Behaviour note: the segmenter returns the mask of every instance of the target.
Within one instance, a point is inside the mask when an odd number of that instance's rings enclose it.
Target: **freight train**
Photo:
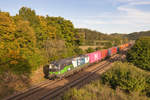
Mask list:
[[[46,78],[52,79],[61,78],[71,75],[76,72],[77,72],[82,69],[85,68],[90,65],[96,62],[98,62],[117,53],[122,51],[123,49],[128,47],[131,46],[131,43],[127,43],[122,45],[114,47],[108,49],[100,50],[90,53],[83,55],[73,58],[69,58],[63,59],[56,61],[51,62],[51,63],[44,66],[43,69],[44,74]]]

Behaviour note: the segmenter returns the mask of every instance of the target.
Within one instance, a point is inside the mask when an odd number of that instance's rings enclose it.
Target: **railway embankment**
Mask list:
[[[150,73],[146,71],[140,69],[133,65],[133,64],[125,62],[116,62],[114,63],[113,63],[111,68],[106,72],[101,75],[97,80],[93,81],[89,84],[85,85],[81,88],[76,88],[70,89],[66,92],[61,97],[56,99],[57,100],[149,100],[150,93],[149,90],[150,86],[149,82]]]
[[[95,64],[90,67],[89,67],[86,69],[69,77],[65,78],[61,80],[57,79],[58,80],[48,80],[38,85],[33,87],[28,90],[21,93],[16,94],[11,96],[11,97],[5,99],[10,100],[48,100],[52,98],[52,99],[56,99],[58,97],[60,98],[63,93],[67,90],[74,87],[79,88],[83,87],[84,86],[90,82],[94,80],[95,80],[100,77],[100,75],[111,67],[112,62],[120,60],[124,60],[124,54],[119,54],[112,56],[110,59],[102,61],[102,62]]]

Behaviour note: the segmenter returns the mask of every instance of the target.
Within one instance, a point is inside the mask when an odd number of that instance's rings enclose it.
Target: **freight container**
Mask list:
[[[85,55],[85,64],[88,63],[89,63],[89,56],[87,55]]]
[[[117,52],[117,47],[113,47],[113,54],[116,54]]]
[[[115,47],[111,47],[113,48],[109,48],[108,51],[108,55],[111,56],[117,53],[117,48]]]
[[[100,51],[101,53],[101,59],[105,59],[103,58],[107,57],[108,53],[108,51],[109,50],[105,49]]]
[[[74,67],[78,67],[80,64],[80,60],[79,62],[80,57],[77,57],[73,59],[72,63]]]
[[[113,46],[111,49],[111,55],[115,54],[115,48]]]
[[[111,56],[112,50],[110,47],[108,50],[108,56]]]
[[[77,58],[74,58],[72,61],[73,67],[77,67],[78,66],[77,63]]]
[[[76,67],[84,64],[89,63],[89,56],[87,55],[82,55],[82,56],[74,58],[72,61],[73,66]]]
[[[92,63],[96,62],[97,61],[101,60],[101,52],[99,51],[95,51],[97,52],[90,53],[88,54],[89,58],[89,62]]]
[[[81,57],[83,56],[79,57],[78,56],[77,62],[78,67],[79,66],[85,64],[85,57]]]
[[[120,45],[119,48],[120,52],[121,51],[124,49],[124,45]]]
[[[117,52],[119,52],[119,47],[117,47]]]

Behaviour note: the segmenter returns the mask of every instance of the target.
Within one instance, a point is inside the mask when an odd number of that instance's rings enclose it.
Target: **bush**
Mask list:
[[[140,38],[136,41],[134,46],[128,51],[127,56],[127,60],[132,63],[138,67],[139,67],[143,69],[148,70],[150,71],[150,37],[142,37]]]
[[[112,69],[102,75],[102,80],[99,81],[99,80],[93,82],[87,85],[86,85],[80,89],[78,89],[74,88],[66,92],[62,98],[62,100],[149,100],[147,96],[150,96],[150,74],[136,67],[131,64],[127,63],[126,63],[117,62],[113,64]],[[116,89],[114,89],[110,88],[109,84],[112,87]]]
[[[115,88],[119,87],[124,90],[128,92],[137,91],[141,91],[145,89],[146,85],[146,75],[147,77],[146,72],[145,74],[142,70],[138,69],[134,66],[130,64],[126,63],[122,64],[124,63],[116,63],[112,66],[114,67],[109,71],[105,73],[104,74],[102,77],[103,84],[104,83],[106,84],[107,83],[111,85],[111,87],[115,89]]]
[[[89,47],[86,51],[88,53],[94,52],[95,50],[93,48]]]
[[[24,50],[23,50],[19,52],[13,51],[2,57],[4,58],[1,60],[0,69],[0,74],[4,73],[2,72],[6,72],[10,71],[16,74],[29,74],[33,71],[37,69],[41,65],[47,62],[45,58],[46,57],[43,57],[40,53],[40,51],[36,50],[35,52],[31,52]]]
[[[75,48],[74,50],[77,55],[80,55],[84,53],[82,49],[80,48]]]
[[[115,91],[108,86],[107,85],[103,85],[100,81],[95,81],[87,85],[80,89],[78,89],[74,88],[66,92],[62,98],[62,100],[147,100],[149,99],[145,96],[141,96],[141,94],[139,97],[139,93],[133,92],[133,93],[129,95],[125,93],[119,89],[115,90]]]
[[[96,50],[101,50],[103,48],[99,47],[95,47],[97,48],[94,50],[98,51]]]

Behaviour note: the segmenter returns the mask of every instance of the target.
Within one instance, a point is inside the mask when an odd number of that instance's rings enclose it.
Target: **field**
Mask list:
[[[80,46],[78,47],[82,49],[83,50],[87,50],[85,49],[91,48],[96,49],[98,47],[103,48],[105,46]]]

